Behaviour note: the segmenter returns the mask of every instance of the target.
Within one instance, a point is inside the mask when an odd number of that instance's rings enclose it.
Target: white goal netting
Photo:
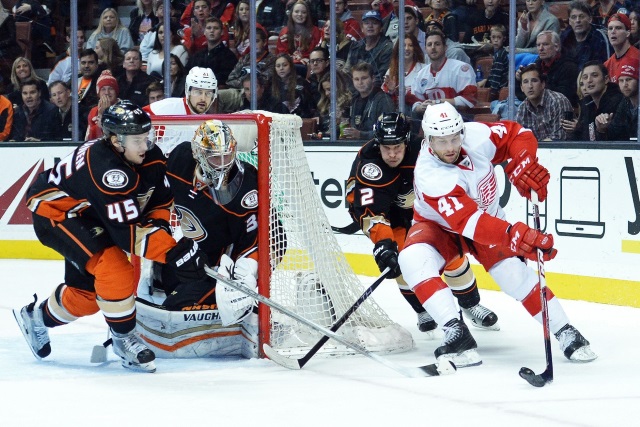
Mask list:
[[[166,153],[178,143],[191,139],[196,128],[207,118],[215,118],[223,121],[231,127],[241,150],[248,152],[241,158],[255,164],[257,147],[260,193],[259,241],[269,245],[268,254],[260,249],[259,278],[260,292],[304,317],[328,328],[351,306],[362,293],[364,288],[348,263],[332,231],[313,181],[300,134],[301,119],[297,116],[258,112],[250,114],[245,113],[236,115],[192,116],[178,118],[157,116],[152,120],[160,137],[158,144]],[[413,348],[413,340],[410,333],[390,319],[371,296],[339,330],[339,334],[371,351],[384,352],[401,352]],[[294,354],[305,352],[320,339],[321,335],[287,316],[260,305],[260,338],[280,352]],[[354,352],[331,339],[320,352],[332,355]]]

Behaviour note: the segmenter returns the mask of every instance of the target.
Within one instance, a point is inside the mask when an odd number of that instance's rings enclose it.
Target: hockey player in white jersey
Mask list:
[[[519,301],[536,320],[541,321],[540,285],[535,271],[526,265],[523,258],[535,260],[538,247],[543,251],[545,260],[551,260],[558,253],[553,247],[553,236],[533,229],[520,222],[512,224],[506,221],[504,212],[500,206],[497,182],[493,165],[511,159],[505,170],[511,182],[522,196],[531,198],[531,191],[536,191],[541,202],[546,199],[549,171],[537,162],[537,141],[531,131],[514,122],[507,121],[489,124],[477,123],[464,123],[460,115],[450,103],[443,103],[427,107],[422,123],[425,137],[415,169],[414,192],[414,224],[409,231],[405,245],[399,257],[399,263],[405,279],[426,309],[445,332],[443,344],[435,350],[435,357],[451,359],[458,367],[478,365],[482,362],[476,350],[477,344],[466,326],[459,318],[452,292],[441,278],[444,266],[464,253],[471,253],[491,275],[504,292]],[[550,330],[554,333],[565,356],[572,361],[589,362],[597,357],[584,337],[571,323],[554,294],[547,289]]]
[[[185,98],[167,98],[153,103],[143,108],[151,116],[152,120],[155,115],[185,115],[204,114],[208,113],[217,97],[218,89],[218,84],[214,73],[210,68],[194,67],[189,72],[185,81]]]

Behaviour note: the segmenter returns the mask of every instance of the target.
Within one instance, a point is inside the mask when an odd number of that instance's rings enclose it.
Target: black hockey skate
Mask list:
[[[36,306],[37,296],[35,293],[33,302],[23,307],[18,311],[12,310],[15,318],[34,356],[39,360],[48,356],[51,352],[50,341],[48,333],[48,329],[44,324],[42,310],[41,306]]]
[[[437,360],[442,358],[447,359],[454,363],[456,367],[460,368],[479,365],[483,362],[476,350],[477,344],[466,325],[462,320],[454,319],[445,324],[442,328],[444,332],[444,338],[441,346],[436,349],[434,353]]]
[[[417,324],[418,328],[421,332],[430,333],[433,335],[433,331],[437,328],[437,324],[433,318],[429,314],[427,311],[423,311],[418,314],[418,322]]]
[[[476,304],[475,306],[468,308],[461,308],[463,314],[471,323],[474,326],[481,329],[494,330],[496,331],[501,329],[498,323],[498,316],[491,310],[480,304]]]
[[[579,362],[589,362],[595,360],[598,356],[591,350],[589,341],[585,339],[577,329],[568,323],[558,331],[555,335],[559,342],[561,348],[564,354],[569,360]]]

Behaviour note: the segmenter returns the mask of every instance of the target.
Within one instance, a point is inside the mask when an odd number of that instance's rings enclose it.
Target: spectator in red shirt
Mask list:
[[[322,37],[322,33],[320,29],[312,23],[312,18],[307,3],[303,0],[298,0],[293,6],[287,22],[287,26],[280,31],[279,37],[277,43],[277,52],[291,55],[299,75],[306,77],[307,71],[306,67],[309,61],[309,54],[319,43]]]

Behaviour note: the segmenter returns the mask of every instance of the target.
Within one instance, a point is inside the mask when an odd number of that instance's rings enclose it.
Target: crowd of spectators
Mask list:
[[[174,0],[170,2],[170,27],[165,29],[163,0],[136,0],[135,7],[119,15],[116,0],[95,14],[95,29],[79,28],[75,36],[65,27],[65,45],[56,53],[50,30],[52,13],[67,4],[58,0],[18,0],[11,10],[0,10],[0,142],[71,139],[71,92],[78,92],[80,136],[88,138],[100,136],[99,119],[101,112],[121,98],[144,106],[168,97],[185,97],[185,78],[193,67],[211,69],[217,78],[219,97],[208,112],[229,113],[250,107],[252,72],[257,74],[258,109],[315,119],[319,137],[326,136],[334,122],[342,139],[370,139],[373,123],[381,112],[399,110],[399,99],[404,99],[403,109],[410,111],[415,132],[428,104],[450,102],[468,121],[477,113],[496,112],[507,102],[502,95],[509,81],[509,15],[500,0],[405,0],[405,10],[400,12],[398,0],[374,0],[363,6],[364,1],[336,0],[336,59],[329,58],[330,28],[329,3],[324,0],[264,0],[257,2],[256,44],[250,43],[250,0]],[[519,2],[515,32],[517,121],[533,130],[540,140],[626,140],[637,137],[639,10],[635,1],[609,0],[576,0],[563,3],[565,8],[551,10],[552,1],[528,0]],[[27,53],[16,42],[16,22],[32,21],[32,47]],[[71,88],[71,38],[78,40],[78,86]],[[164,44],[169,43],[170,75],[164,75]],[[336,63],[336,93],[331,94],[330,62]],[[404,13],[405,40],[398,40],[399,13]],[[41,58],[46,49],[51,60],[42,68]],[[337,113],[330,112],[332,95],[337,100]],[[257,65],[251,66],[251,48],[256,50]],[[480,99],[480,88],[488,88],[488,99]],[[490,67],[482,70],[479,59],[490,60]],[[169,80],[170,93],[164,94],[164,81]],[[402,81],[406,93],[399,96]],[[403,81],[399,69],[404,68]]]

